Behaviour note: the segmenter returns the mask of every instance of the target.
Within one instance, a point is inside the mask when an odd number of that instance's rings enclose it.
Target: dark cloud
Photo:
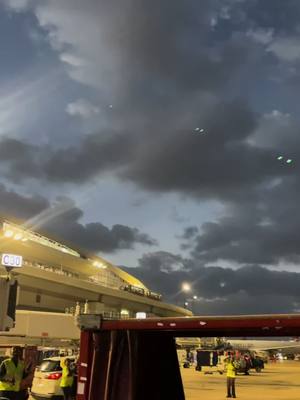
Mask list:
[[[215,222],[207,222],[202,225],[200,234],[188,241],[189,246],[193,248],[192,255],[203,262],[214,261],[221,259],[241,263],[258,263],[275,265],[283,261],[298,263],[300,259],[300,252],[297,240],[300,221],[296,211],[300,200],[298,182],[296,176],[291,178],[279,181],[272,187],[261,189],[257,194],[257,198],[250,202],[236,203],[227,209],[228,215]]]
[[[282,168],[275,161],[275,153],[273,149],[257,147],[246,142],[257,125],[256,117],[244,103],[233,102],[228,104],[223,103],[211,108],[203,120],[205,134],[201,135],[193,131],[196,124],[188,128],[170,130],[160,127],[151,137],[139,136],[133,133],[125,135],[114,135],[103,138],[96,135],[88,136],[83,139],[81,147],[56,151],[49,149],[35,148],[35,157],[31,157],[32,150],[31,146],[24,146],[22,158],[14,153],[6,153],[6,163],[11,163],[10,175],[18,179],[26,174],[26,170],[21,167],[28,158],[41,176],[51,182],[65,182],[82,183],[102,172],[116,172],[120,178],[130,180],[149,190],[156,191],[171,191],[187,193],[200,197],[215,197],[226,199],[236,198],[248,193],[267,180],[289,174],[296,173],[297,169],[289,170]],[[7,147],[8,138],[0,141],[0,150]]]
[[[148,235],[135,228],[119,224],[115,224],[110,228],[99,222],[95,222],[83,224],[80,220],[84,212],[73,203],[71,208],[67,210],[61,215],[55,216],[47,221],[43,226],[43,229],[50,234],[53,234],[66,241],[87,251],[94,252],[102,251],[103,252],[111,253],[121,249],[132,249],[137,244],[152,246],[157,245],[157,242]]]
[[[180,289],[180,283],[188,277],[187,272],[183,270],[183,265],[185,261],[182,256],[163,251],[160,251],[146,254],[139,260],[138,268],[129,268],[122,266],[127,271],[143,281],[147,286],[153,290],[163,294],[168,299],[174,302],[176,295]]]
[[[279,297],[275,294],[267,295],[251,296],[246,293],[241,291],[233,295],[231,295],[225,298],[217,298],[212,300],[200,298],[199,301],[195,301],[194,303],[190,302],[189,307],[193,309],[194,313],[201,315],[235,315],[258,314],[294,313],[299,311],[299,296],[292,296],[288,295]]]
[[[50,153],[46,163],[41,165],[44,172],[44,176],[51,181],[81,183],[101,173],[105,172],[109,169],[115,169],[127,162],[134,157],[134,147],[133,136],[124,134],[120,134],[108,136],[92,135],[87,136],[82,142],[80,147],[76,148],[74,147]]]
[[[296,291],[299,275],[286,272],[274,272],[252,264],[277,264],[282,261],[299,262],[300,251],[297,240],[300,222],[297,211],[300,199],[299,177],[300,125],[298,119],[292,122],[280,112],[267,116],[262,113],[270,112],[281,99],[274,78],[282,82],[299,61],[298,47],[293,44],[298,40],[300,8],[298,0],[274,1],[209,0],[173,1],[171,5],[145,0],[99,2],[88,0],[84,5],[79,1],[62,0],[60,9],[40,7],[37,17],[44,29],[54,36],[69,57],[85,61],[72,69],[73,77],[97,88],[104,81],[105,102],[114,104],[106,119],[106,128],[82,138],[81,142],[65,148],[37,146],[17,140],[2,138],[0,142],[0,161],[3,175],[20,183],[32,178],[51,184],[71,183],[81,185],[103,174],[112,174],[121,180],[133,182],[141,188],[154,192],[176,192],[198,200],[211,199],[224,203],[224,216],[199,224],[199,233],[193,226],[183,233],[184,249],[191,249],[191,260],[165,252],[145,254],[133,272],[155,290],[163,292],[168,299],[176,299],[182,280],[191,281],[200,298],[198,308],[200,312],[214,312],[293,311],[300,300]],[[82,211],[74,205],[68,212],[44,225],[50,231],[92,251],[110,251],[133,247],[135,243],[154,245],[156,241],[134,228],[118,225],[109,228],[100,223],[81,223]],[[95,15],[101,31],[87,28],[78,39],[78,28],[63,23],[73,9],[79,16],[84,14],[88,22]],[[205,266],[220,259],[249,265],[237,270]],[[291,165],[275,160],[279,153],[294,159]],[[196,127],[204,128],[204,133],[194,131]],[[85,70],[93,63],[91,70]]]
[[[180,256],[162,252],[149,253],[141,258],[137,268],[126,268],[129,272],[134,274],[153,290],[160,291],[166,299],[182,306],[184,301],[188,300],[195,313],[202,314],[225,314],[297,312],[300,304],[300,297],[298,287],[300,283],[300,273],[269,270],[258,265],[246,266],[236,270],[218,267],[206,267],[191,259],[184,259]],[[192,287],[191,292],[186,294],[181,291],[182,282],[189,282]],[[198,295],[198,300],[192,300],[192,295]],[[180,269],[174,269],[174,266],[182,265]]]
[[[105,172],[110,168],[116,168],[133,157],[132,152],[133,148],[132,137],[129,135],[113,135],[109,136],[89,135],[82,140],[81,146],[61,149],[56,150],[48,145],[42,146],[35,146],[21,141],[17,139],[3,138],[0,142],[0,158],[3,168],[3,173],[13,181],[18,182],[26,178],[35,178],[47,180],[49,182],[64,182],[81,183],[94,177],[98,174]]]
[[[98,222],[85,224],[80,221],[84,214],[82,210],[77,207],[73,201],[67,198],[59,198],[56,204],[50,204],[44,197],[36,195],[32,196],[25,196],[12,191],[7,190],[4,185],[0,185],[0,214],[7,219],[27,221],[26,227],[43,231],[46,234],[54,235],[55,237],[87,251],[96,252],[102,251],[110,253],[122,249],[132,249],[137,244],[149,246],[157,245],[156,241],[148,235],[135,228],[119,224],[115,224],[110,228]]]
[[[20,182],[24,179],[29,178],[42,178],[41,164],[43,157],[47,155],[47,150],[41,149],[29,143],[22,142],[21,140],[2,137],[0,148],[0,158],[3,175],[15,182]]]
[[[248,20],[255,24],[257,26],[264,28],[273,28],[277,34],[286,35],[293,33],[298,33],[298,23],[300,15],[300,3],[296,0],[288,0],[283,4],[281,0],[273,0],[271,5],[266,2],[262,2],[258,0],[255,0],[250,2],[246,1],[240,5],[240,9],[244,7],[244,13]]]
[[[171,272],[175,270],[181,270],[184,264],[183,265],[184,259],[179,255],[175,255],[171,253],[164,251],[158,251],[154,253],[145,253],[139,261],[139,265],[145,270],[150,271],[148,272],[154,271]]]
[[[172,7],[168,4],[163,5],[158,1],[151,2],[134,0],[129,7],[120,3],[123,12],[121,17],[113,7],[109,16],[112,20],[119,19],[108,38],[108,46],[119,51],[122,56],[123,73],[133,92],[129,93],[131,100],[140,101],[144,104],[143,98],[156,96],[157,99],[170,98],[170,94],[178,90],[182,93],[192,93],[198,90],[217,91],[231,78],[235,71],[244,61],[247,54],[246,47],[232,41],[225,42],[218,48],[216,42],[212,47],[211,38],[211,19],[219,5],[216,0],[204,0],[200,3],[196,1],[191,1],[187,4],[179,0],[172,1]],[[145,89],[144,79],[148,79],[147,94],[145,97],[141,90]]]
[[[205,133],[201,135],[193,131],[198,124],[188,127],[175,129],[169,133],[166,129],[160,137],[154,136],[144,146],[140,146],[135,162],[131,164],[125,173],[128,178],[138,183],[143,187],[156,191],[180,191],[201,196],[225,196],[231,192],[236,192],[239,186],[249,186],[257,183],[257,179],[263,180],[269,175],[276,174],[276,166],[272,161],[272,154],[268,150],[263,151],[249,146],[244,141],[249,136],[256,125],[256,120],[254,115],[245,105],[236,102],[229,104],[221,104],[211,109],[203,118],[201,125],[205,129]]]
[[[185,228],[184,232],[182,236],[183,239],[190,239],[196,236],[197,235],[199,231],[198,227],[194,226],[190,226],[190,227]]]
[[[49,202],[43,197],[38,195],[30,196],[24,196],[19,194],[12,190],[8,190],[3,184],[0,184],[0,214],[4,217],[9,218],[28,219],[41,212],[50,206]]]
[[[121,249],[132,249],[137,244],[141,244],[149,246],[157,245],[157,242],[148,235],[139,231],[137,228],[133,228],[123,225],[118,224],[114,225],[110,228],[98,222],[83,224],[79,222],[79,215],[81,210],[74,208],[71,213],[75,216],[70,218],[64,217],[55,218],[45,225],[45,229],[49,232],[58,235],[65,240],[88,251],[95,252],[101,251],[104,252],[111,253]]]
[[[110,113],[109,130],[104,129],[94,135],[88,135],[76,146],[55,150],[46,145],[38,148],[21,142],[15,143],[17,149],[22,147],[22,154],[17,154],[16,150],[5,153],[5,163],[9,168],[9,176],[17,181],[26,177],[34,177],[53,182],[83,183],[103,173],[116,173],[120,176],[150,190],[163,191],[179,191],[208,196],[235,191],[237,186],[253,184],[258,175],[262,181],[266,176],[277,174],[271,163],[267,164],[272,154],[251,147],[244,142],[253,132],[257,124],[257,117],[244,99],[243,83],[245,75],[249,80],[249,71],[243,71],[248,63],[262,50],[245,37],[219,36],[211,24],[211,19],[225,8],[236,7],[232,1],[209,0],[184,2],[176,0],[170,5],[135,0],[129,3],[116,1],[111,5],[104,5],[101,14],[98,2],[88,1],[82,13],[94,11],[100,17],[103,43],[93,36],[90,44],[95,64],[104,48],[116,55],[111,67],[115,74],[108,83],[118,91],[111,94],[116,103]],[[207,133],[201,137],[194,135],[194,130],[200,123]],[[9,142],[8,138],[0,142],[0,153],[5,152]],[[55,6],[49,16],[45,6],[44,19],[55,17]],[[55,21],[45,27],[50,30],[55,28]],[[63,0],[66,9],[72,4],[67,0]],[[64,9],[59,9],[58,15],[64,16]],[[76,11],[80,10],[80,3],[76,2]],[[231,101],[238,94],[242,99]],[[61,35],[58,28],[54,36]],[[236,91],[235,86],[241,87],[240,91]],[[37,14],[42,13],[42,6]]]

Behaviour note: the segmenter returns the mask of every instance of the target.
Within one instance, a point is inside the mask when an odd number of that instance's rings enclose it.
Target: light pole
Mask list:
[[[182,292],[185,293],[184,305],[184,309],[185,308],[187,309],[189,304],[188,303],[187,299],[187,295],[191,290],[191,285],[187,282],[183,282],[181,288],[182,288]]]
[[[199,296],[195,295],[193,296],[192,309],[193,315],[195,312],[195,302],[197,301],[198,297]]]

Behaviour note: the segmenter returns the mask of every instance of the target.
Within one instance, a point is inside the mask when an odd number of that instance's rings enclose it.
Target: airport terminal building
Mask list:
[[[3,219],[0,222],[1,254],[12,254],[22,256],[22,267],[13,269],[19,284],[17,300],[17,309],[24,310],[48,312],[71,313],[75,308],[78,302],[82,304],[88,302],[95,311],[126,318],[135,316],[137,312],[142,312],[150,316],[167,316],[171,317],[189,315],[190,311],[183,308],[168,304],[163,302],[161,295],[150,290],[139,280],[99,256],[88,254],[27,228],[28,227]],[[4,274],[3,264],[0,268]]]

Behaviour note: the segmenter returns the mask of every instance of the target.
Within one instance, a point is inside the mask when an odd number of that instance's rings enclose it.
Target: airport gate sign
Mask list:
[[[22,256],[18,255],[10,254],[4,254],[6,253],[2,254],[2,265],[6,266],[7,267],[18,267],[16,268],[22,267],[23,263],[23,259]]]

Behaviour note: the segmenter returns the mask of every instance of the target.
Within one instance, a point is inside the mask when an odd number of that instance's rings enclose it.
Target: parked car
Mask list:
[[[47,399],[56,400],[61,400],[63,397],[63,393],[60,387],[61,377],[62,375],[61,360],[66,357],[52,357],[43,360],[41,364],[36,368],[32,385],[31,390],[31,395],[33,399],[38,400],[43,400]],[[68,356],[67,358],[75,361],[75,356]]]

